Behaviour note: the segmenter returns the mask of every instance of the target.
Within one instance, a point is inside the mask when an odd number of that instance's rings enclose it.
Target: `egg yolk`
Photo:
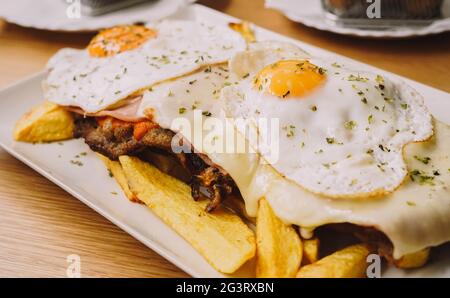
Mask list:
[[[305,60],[304,61],[296,60],[283,60],[267,66],[260,71],[255,77],[253,81],[254,87],[261,91],[266,91],[275,96],[282,98],[288,98],[301,97],[314,90],[325,80],[325,70]]]
[[[94,57],[106,57],[137,48],[151,38],[155,37],[157,35],[156,31],[141,25],[127,25],[125,26],[119,26],[108,29],[102,31],[93,38],[88,47],[89,54]]]

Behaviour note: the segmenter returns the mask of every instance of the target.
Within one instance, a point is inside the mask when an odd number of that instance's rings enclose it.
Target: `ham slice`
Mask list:
[[[130,122],[137,122],[142,121],[147,119],[137,115],[138,110],[142,99],[142,95],[137,95],[139,96],[130,97],[124,100],[123,105],[117,108],[113,109],[109,109],[104,110],[94,113],[87,113],[79,107],[71,106],[65,107],[68,111],[72,112],[86,116],[95,117],[102,117],[109,116],[123,121]]]

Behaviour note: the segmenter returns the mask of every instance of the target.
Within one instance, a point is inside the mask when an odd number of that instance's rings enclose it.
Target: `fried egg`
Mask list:
[[[248,139],[252,146],[283,176],[311,192],[333,198],[359,198],[390,193],[398,187],[407,175],[407,169],[402,152],[404,146],[409,143],[426,140],[433,134],[431,116],[424,105],[421,96],[407,85],[370,72],[356,71],[352,67],[338,61],[301,55],[302,51],[289,44],[278,43],[276,50],[268,49],[265,42],[239,54],[230,60],[230,70],[243,78],[238,85],[224,88],[221,95],[227,115],[231,117],[249,119],[260,135],[263,130],[260,119],[278,119],[278,146],[261,149],[254,138]],[[278,156],[277,160],[273,161],[273,156]],[[275,148],[280,153],[274,154]]]
[[[208,66],[196,72],[180,78],[159,84],[144,92],[142,101],[138,111],[138,115],[152,119],[162,127],[170,129],[174,120],[180,118],[187,119],[192,122],[194,117],[194,112],[199,111],[205,117],[222,117],[222,107],[219,99],[221,89],[228,85],[233,85],[237,83],[236,79],[230,77],[227,64],[220,65]]]
[[[220,92],[223,87],[237,84],[238,79],[231,75],[226,63],[206,67],[194,73],[156,85],[143,93],[143,97],[138,112],[139,116],[150,118],[162,127],[176,132],[178,137],[188,141],[189,145],[186,149],[192,145],[196,152],[203,153],[212,158],[217,154],[225,151],[225,147],[230,145],[228,141],[232,139],[234,128],[233,124],[225,122],[222,102],[220,98]],[[173,138],[172,143],[178,145],[177,138]],[[175,151],[180,149],[171,149]]]
[[[374,228],[382,232],[391,240],[394,249],[393,255],[396,260],[407,254],[450,241],[450,126],[436,120],[435,133],[432,138],[424,142],[411,143],[405,146],[404,155],[409,173],[409,176],[395,192],[380,197],[363,199],[332,199],[307,191],[297,183],[282,176],[270,165],[261,162],[256,154],[223,154],[213,156],[212,160],[226,170],[234,179],[244,199],[247,213],[251,216],[257,216],[258,200],[263,197],[267,199],[277,216],[287,223],[298,225],[304,238],[310,238],[315,228],[328,224],[341,223],[350,223],[361,226]]]
[[[48,75],[44,83],[45,98],[60,105],[81,107],[86,112],[93,113],[120,104],[120,100],[140,90],[161,82],[191,73],[205,66],[225,62],[236,52],[245,49],[246,43],[240,34],[225,26],[219,26],[189,21],[175,21],[171,20],[147,26],[123,26],[101,31],[92,41],[86,50],[64,49],[51,58],[48,64]]]

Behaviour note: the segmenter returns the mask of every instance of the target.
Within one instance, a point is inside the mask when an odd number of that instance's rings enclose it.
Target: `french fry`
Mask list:
[[[318,238],[314,236],[314,238],[303,240],[303,252],[302,265],[306,265],[311,264],[317,262],[319,254],[319,250],[320,242]]]
[[[44,102],[23,115],[16,125],[13,134],[15,140],[18,141],[29,142],[33,143],[59,141],[73,138],[74,123],[71,114],[58,105],[48,102]]]
[[[120,162],[111,160],[107,157],[103,155],[99,154],[97,154],[104,163],[107,168],[113,176],[116,181],[122,189],[124,193],[129,200],[133,202],[140,202],[138,198],[133,194],[128,185],[128,182],[126,178],[122,167],[120,163]]]
[[[268,202],[264,199],[259,200],[259,206],[256,223],[257,246],[256,277],[269,277],[273,278],[284,277],[294,277],[300,265],[302,257],[302,243],[299,236],[293,227],[282,222],[274,213]]]
[[[255,255],[255,239],[254,234],[237,215],[222,209],[209,213],[204,210],[209,201],[196,201],[192,199],[190,186],[162,172],[153,166],[135,157],[121,156],[119,160],[122,166],[131,191],[157,215],[185,239],[217,270],[224,273],[231,273],[235,271]]]
[[[297,274],[297,278],[361,278],[366,276],[366,271],[368,264],[366,261],[367,256],[372,252],[368,245],[361,244],[357,244],[338,251],[312,264],[302,267]]]
[[[420,268],[426,264],[429,258],[430,252],[430,248],[425,248],[427,249],[424,249],[414,253],[408,254],[399,259],[394,261],[395,266],[399,268],[406,269]]]

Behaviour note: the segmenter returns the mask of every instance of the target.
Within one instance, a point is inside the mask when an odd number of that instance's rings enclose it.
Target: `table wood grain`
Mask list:
[[[68,264],[66,259],[69,254],[78,254],[81,258],[81,274],[85,277],[188,277],[185,273],[152,251],[82,203],[2,150],[0,152],[0,277],[14,276],[29,277],[65,277]],[[263,9],[263,0],[242,0],[228,1],[207,0],[198,2],[266,28],[309,43],[393,72],[445,91],[450,92],[450,33],[416,39],[382,41],[341,36],[308,28],[290,21],[276,11]],[[93,35],[88,33],[61,33],[24,28],[0,21],[0,88],[42,69],[49,57],[62,47],[84,48]]]

